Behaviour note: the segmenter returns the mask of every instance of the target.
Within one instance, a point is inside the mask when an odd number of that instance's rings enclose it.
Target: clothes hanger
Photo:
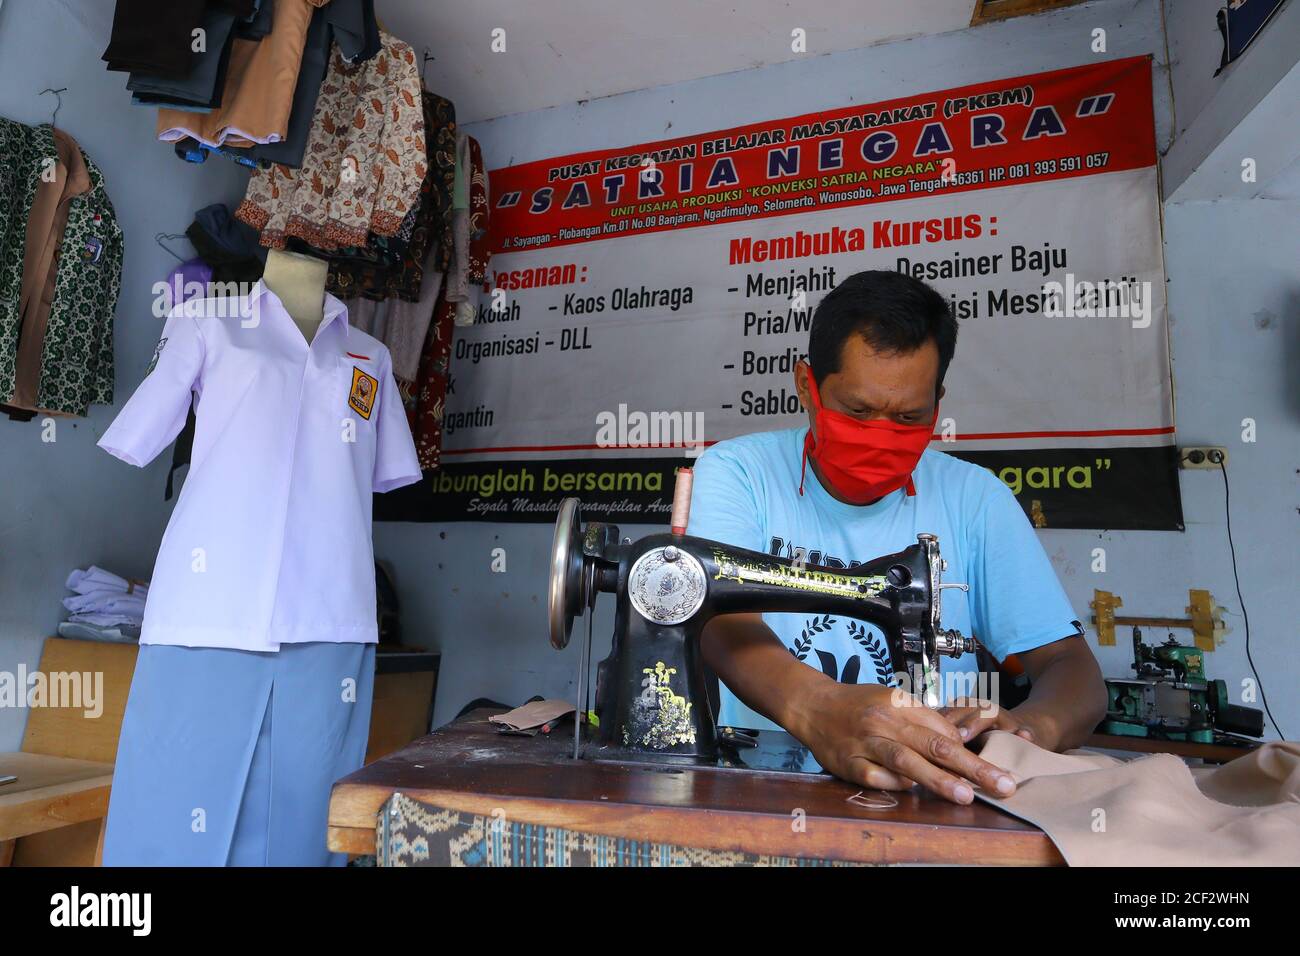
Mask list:
[[[423,60],[421,68],[421,80],[422,86],[426,86],[426,78],[427,66],[430,61],[435,61],[435,57],[432,55],[429,47],[425,46],[423,50]]]
[[[183,257],[165,244],[164,240],[168,240],[183,239],[187,237],[183,234],[170,234],[163,232],[157,232],[154,238],[156,243],[163,249],[182,263],[186,261]]]
[[[61,93],[67,91],[67,87],[57,89],[51,88],[47,88],[41,91],[39,95],[43,95],[49,93],[55,95],[57,100],[57,104],[54,110],[51,122],[52,127],[56,126],[57,120],[57,115],[62,105]]]

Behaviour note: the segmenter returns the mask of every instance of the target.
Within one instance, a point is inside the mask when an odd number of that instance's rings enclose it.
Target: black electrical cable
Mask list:
[[[1245,625],[1245,650],[1247,659],[1259,689],[1260,699],[1268,717],[1280,739],[1286,740],[1268,705],[1264,688],[1250,651],[1250,628],[1248,615],[1241,589],[1231,527],[1230,490],[1226,468],[1226,463],[1220,455],[1215,462],[1216,452],[1211,452],[1210,460],[1219,465],[1225,485],[1225,513],[1227,534],[1235,585]]]

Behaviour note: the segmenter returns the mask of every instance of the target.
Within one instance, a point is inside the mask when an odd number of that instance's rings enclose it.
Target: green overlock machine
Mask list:
[[[1263,715],[1260,710],[1231,703],[1224,680],[1207,680],[1204,668],[1204,651],[1198,647],[1180,645],[1172,635],[1162,645],[1143,644],[1140,628],[1133,626],[1134,679],[1107,678],[1108,706],[1106,717],[1098,730],[1105,734],[1206,743],[1224,742],[1225,736],[1235,734],[1258,738],[1263,735]]]

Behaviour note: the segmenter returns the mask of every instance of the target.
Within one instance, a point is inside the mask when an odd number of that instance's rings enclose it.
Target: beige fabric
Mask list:
[[[980,756],[1014,775],[1019,787],[1011,797],[1001,798],[977,790],[977,797],[1045,830],[1071,866],[1205,866],[1300,865],[1300,742],[1271,742],[1223,767],[1190,768],[1177,755],[1157,754],[1126,761],[1087,751],[1053,754],[1015,735],[996,730],[988,735]]]

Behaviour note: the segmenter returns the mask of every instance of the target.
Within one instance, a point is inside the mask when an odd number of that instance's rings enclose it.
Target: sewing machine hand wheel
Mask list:
[[[564,649],[568,644],[574,619],[585,611],[590,595],[588,577],[589,573],[582,546],[581,517],[578,498],[566,498],[561,503],[558,514],[552,551],[548,597],[549,636],[551,644],[557,649]]]

